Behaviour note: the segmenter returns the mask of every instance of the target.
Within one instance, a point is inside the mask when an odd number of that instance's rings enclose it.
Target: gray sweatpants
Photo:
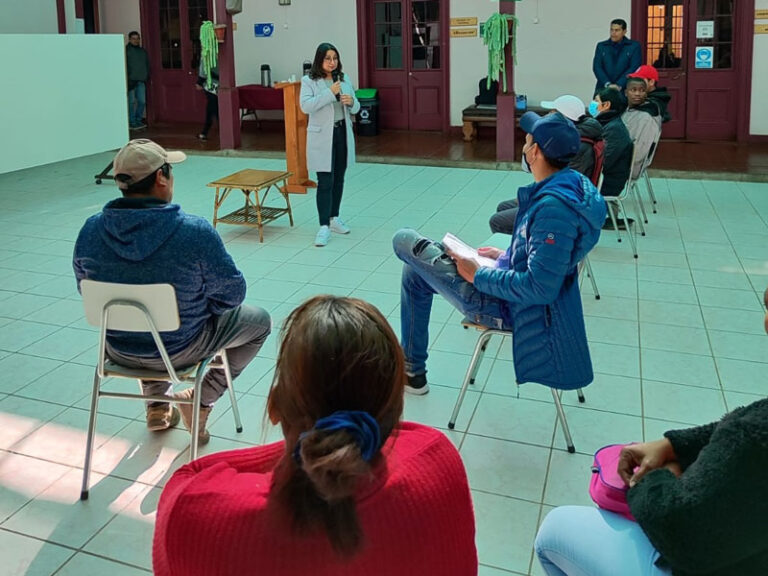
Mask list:
[[[185,368],[213,355],[222,349],[226,350],[233,380],[237,377],[257,354],[271,331],[271,319],[267,311],[261,308],[242,305],[216,317],[210,318],[199,335],[186,349],[170,356],[170,360],[175,369]],[[201,405],[210,406],[228,389],[224,370],[213,369],[208,371],[201,385]],[[165,366],[161,358],[146,358],[124,355],[112,349],[107,342],[107,356],[115,362],[125,366],[158,370],[164,370]],[[142,381],[143,393],[147,395],[170,395],[172,391],[172,383],[161,381]]]

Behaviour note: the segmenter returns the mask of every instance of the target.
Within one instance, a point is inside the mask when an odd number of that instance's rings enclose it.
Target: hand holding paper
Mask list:
[[[450,251],[456,255],[468,260],[472,261],[479,266],[496,268],[496,259],[494,258],[478,254],[478,251],[465,243],[451,233],[447,233],[442,240],[442,244]]]

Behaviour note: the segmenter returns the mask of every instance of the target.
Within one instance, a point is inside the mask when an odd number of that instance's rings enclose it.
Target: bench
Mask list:
[[[469,142],[476,138],[477,134],[477,125],[481,123],[489,124],[495,126],[497,119],[497,111],[495,105],[473,105],[466,108],[462,111],[462,117],[463,125],[462,129],[464,141]],[[529,111],[533,111],[541,115],[548,113],[550,110],[535,106],[530,106],[525,110],[516,109],[515,114],[518,121],[524,112]]]

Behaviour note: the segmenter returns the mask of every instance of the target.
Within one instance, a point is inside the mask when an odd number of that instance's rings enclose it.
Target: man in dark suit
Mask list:
[[[622,19],[615,19],[611,22],[610,33],[610,39],[597,43],[593,63],[593,71],[597,80],[595,89],[595,93],[606,87],[612,87],[622,92],[626,86],[626,79],[628,74],[635,71],[642,63],[641,46],[639,42],[626,37],[627,22]]]

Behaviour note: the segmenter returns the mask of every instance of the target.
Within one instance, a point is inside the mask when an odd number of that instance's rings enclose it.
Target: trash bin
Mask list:
[[[356,96],[359,101],[361,106],[357,116],[357,124],[358,128],[357,132],[359,136],[376,136],[378,133],[378,104],[377,89],[360,89],[356,91]]]

